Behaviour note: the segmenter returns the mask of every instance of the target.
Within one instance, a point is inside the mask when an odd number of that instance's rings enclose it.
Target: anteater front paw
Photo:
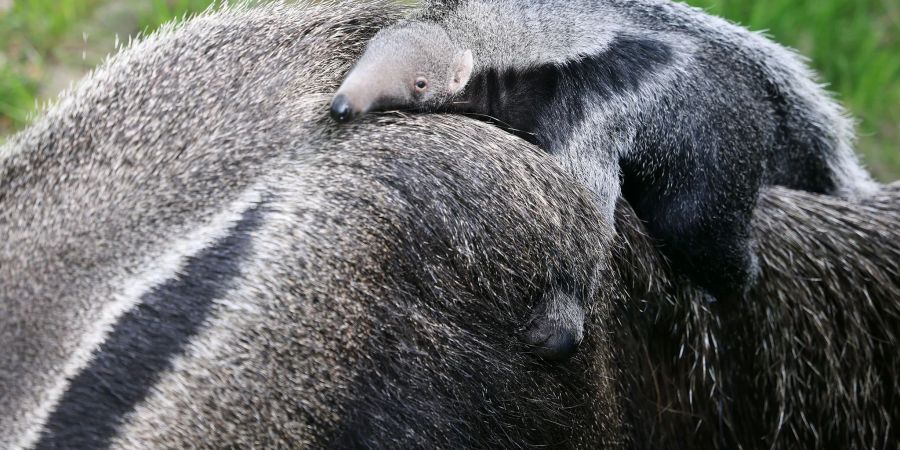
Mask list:
[[[534,314],[520,337],[532,353],[546,361],[555,362],[565,361],[574,355],[583,337],[584,323],[584,310],[572,295],[557,288],[548,292],[541,304],[536,309]]]

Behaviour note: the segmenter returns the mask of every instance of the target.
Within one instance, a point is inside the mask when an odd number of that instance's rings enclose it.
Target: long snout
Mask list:
[[[342,123],[348,122],[369,112],[378,97],[371,92],[371,88],[354,84],[349,85],[345,82],[337,92],[332,100],[330,108],[330,116],[336,121]]]
[[[330,116],[337,122],[346,123],[369,112],[373,106],[383,94],[382,89],[367,76],[357,68],[350,73],[339,88],[332,100],[330,108]]]
[[[351,102],[347,95],[343,94],[338,94],[332,99],[330,110],[330,115],[335,121],[343,123],[348,122],[353,118],[353,107]]]
[[[387,70],[381,61],[376,61],[380,64],[366,63],[361,61],[347,76],[333,97],[330,107],[330,116],[337,122],[344,123],[354,120],[374,110],[405,105],[409,102],[408,93],[403,89],[402,76]]]

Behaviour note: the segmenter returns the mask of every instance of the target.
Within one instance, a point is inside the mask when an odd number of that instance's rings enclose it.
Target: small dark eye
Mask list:
[[[420,91],[425,90],[427,87],[427,82],[428,81],[423,78],[418,78],[415,83],[415,88]]]

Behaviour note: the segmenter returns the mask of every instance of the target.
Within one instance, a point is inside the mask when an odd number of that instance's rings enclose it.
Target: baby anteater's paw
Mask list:
[[[540,304],[536,308],[533,315],[521,336],[521,340],[528,346],[530,351],[542,359],[553,362],[562,362],[573,356],[582,340],[584,331],[584,310],[574,295],[560,288],[556,287],[546,293]]]
[[[736,251],[729,257],[723,257],[712,262],[709,266],[719,268],[718,272],[708,272],[699,284],[719,303],[728,307],[738,305],[745,296],[756,284],[760,276],[761,270],[757,256],[751,249],[749,242],[741,252]]]

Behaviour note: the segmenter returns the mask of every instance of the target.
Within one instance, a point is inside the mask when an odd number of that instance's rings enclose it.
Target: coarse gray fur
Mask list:
[[[617,175],[601,176],[611,169],[597,168],[596,153],[611,153],[612,159],[628,158],[635,149],[635,130],[613,129],[612,117],[622,122],[637,121],[661,102],[682,99],[684,95],[699,93],[722,96],[738,105],[745,101],[732,98],[743,94],[720,89],[705,71],[717,65],[734,77],[735,88],[769,81],[789,105],[790,123],[797,133],[816,134],[826,147],[822,149],[834,184],[832,194],[849,199],[863,198],[879,189],[853,153],[854,133],[853,121],[816,80],[817,76],[806,66],[801,56],[761,35],[682,3],[665,0],[540,1],[500,0],[436,0],[426,3],[416,17],[385,29],[368,45],[373,54],[364,56],[358,65],[365,66],[368,58],[386,58],[403,70],[422,68],[435,81],[436,91],[427,93],[426,100],[443,101],[440,89],[450,83],[452,52],[470,50],[475,55],[472,74],[488,69],[525,71],[534,67],[552,64],[563,66],[591,55],[601,54],[617,36],[637,36],[659,40],[675,51],[674,60],[642,83],[638,90],[619,97],[613,104],[602,100],[594,102],[595,110],[571,134],[562,162],[588,181],[611,216],[619,190]],[[387,83],[388,74],[364,70],[376,86]],[[407,38],[419,40],[416,45],[405,47],[398,44]],[[688,86],[692,89],[679,95],[674,90]],[[580,154],[585,154],[589,163],[578,164]],[[792,180],[784,184],[805,184],[809,180]],[[756,117],[761,124],[771,122],[770,118]],[[768,174],[774,179],[791,174]],[[726,50],[737,54],[728,59]],[[573,124],[560,124],[565,131]],[[402,103],[409,104],[412,99],[407,96]],[[786,154],[783,159],[802,156]],[[668,115],[669,119],[688,120]],[[756,111],[742,111],[742,116]],[[777,149],[786,152],[799,149]]]
[[[878,188],[853,155],[853,122],[822,87],[798,55],[757,34],[689,6],[667,0],[552,0],[529,2],[517,0],[430,1],[415,17],[379,31],[340,87],[332,103],[332,116],[343,121],[371,110],[402,109],[461,112],[491,118],[555,155],[573,175],[590,187],[609,222],[620,194],[629,200],[677,267],[720,300],[736,302],[753,282],[758,269],[749,234],[749,220],[761,186],[778,185],[855,200],[872,194]],[[556,321],[536,314],[533,326],[524,337],[537,346],[554,334],[582,336],[581,323]],[[576,311],[580,300],[558,288],[561,298],[549,292],[547,302],[564,306],[568,298],[577,302],[562,309]],[[547,355],[568,354],[567,345],[545,345]],[[579,314],[557,314],[545,306],[550,315],[580,318]]]
[[[586,190],[536,147],[483,123],[454,116],[384,116],[337,128],[324,115],[331,92],[377,28],[396,19],[401,12],[384,3],[324,5],[278,5],[220,10],[151,36],[118,54],[0,150],[0,447],[221,448],[225,447],[374,448],[886,448],[897,439],[897,340],[900,311],[900,185],[859,204],[782,189],[765,191],[754,222],[763,274],[749,301],[723,311],[673,276],[627,205],[620,203],[616,239]],[[555,272],[567,267],[586,292],[588,332],[579,356],[560,366],[543,365],[523,352],[515,335]],[[120,332],[124,323],[152,345],[180,332],[185,339],[148,378],[146,367],[160,358],[157,351],[115,353],[131,336]],[[168,295],[190,316],[203,300],[211,304],[199,327],[189,332],[167,326],[184,318],[158,309]],[[110,353],[121,357],[88,378],[83,375]]]

